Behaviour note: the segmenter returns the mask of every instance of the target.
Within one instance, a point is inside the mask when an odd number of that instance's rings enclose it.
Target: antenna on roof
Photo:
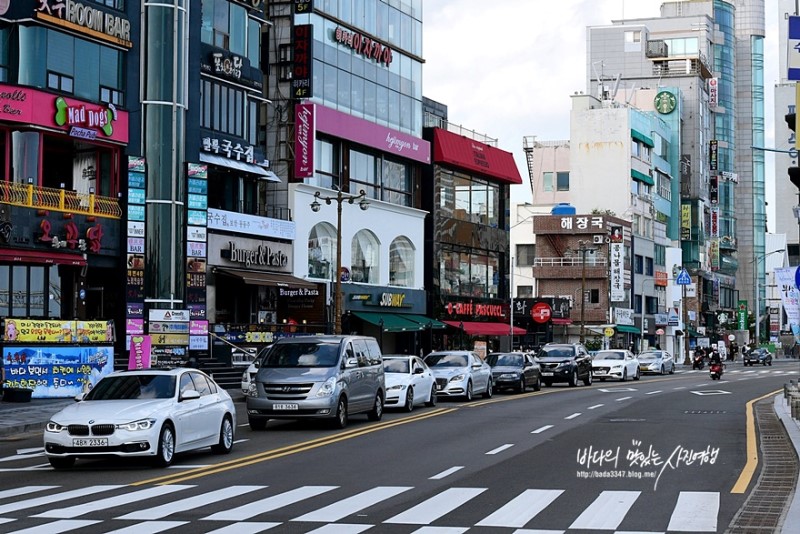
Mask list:
[[[621,73],[618,73],[616,77],[613,89],[611,96],[611,100],[614,100],[618,91],[619,86],[621,77]]]

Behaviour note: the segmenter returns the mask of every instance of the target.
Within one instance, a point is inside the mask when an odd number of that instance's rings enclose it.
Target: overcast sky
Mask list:
[[[498,139],[500,148],[513,153],[524,184],[512,187],[512,199],[516,202],[530,201],[531,195],[527,166],[522,148],[523,137],[535,135],[540,140],[565,140],[569,138],[570,95],[577,91],[585,91],[586,26],[611,24],[611,20],[658,17],[663,0],[425,0],[423,10],[423,95],[447,105],[450,122]],[[767,146],[773,146],[772,89],[777,79],[777,0],[766,0],[767,37],[765,43],[766,68],[765,79],[767,126]],[[774,195],[772,157],[767,157],[767,196]]]

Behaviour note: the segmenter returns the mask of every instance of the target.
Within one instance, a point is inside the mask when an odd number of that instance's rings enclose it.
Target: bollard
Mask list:
[[[790,406],[791,410],[791,417],[794,419],[800,419],[800,397],[796,396],[792,398]]]

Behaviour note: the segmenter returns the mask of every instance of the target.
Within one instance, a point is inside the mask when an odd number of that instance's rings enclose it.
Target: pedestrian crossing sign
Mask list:
[[[680,273],[676,279],[676,284],[681,285],[689,285],[692,283],[691,278],[686,270],[687,269],[682,269]]]

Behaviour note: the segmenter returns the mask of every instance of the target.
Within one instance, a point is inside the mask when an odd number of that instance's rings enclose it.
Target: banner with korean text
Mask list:
[[[797,287],[795,281],[795,275],[798,268],[796,267],[774,269],[774,273],[777,287],[780,293],[781,300],[785,311],[787,315],[787,320],[796,342],[800,342],[800,292]]]

